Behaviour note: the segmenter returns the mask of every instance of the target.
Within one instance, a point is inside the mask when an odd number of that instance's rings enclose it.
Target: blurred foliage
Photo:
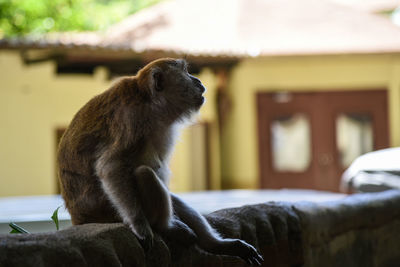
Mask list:
[[[110,25],[119,21],[128,15],[155,3],[160,2],[160,0],[0,0],[0,38],[31,34],[41,34],[49,32],[76,31],[87,31],[104,30]]]

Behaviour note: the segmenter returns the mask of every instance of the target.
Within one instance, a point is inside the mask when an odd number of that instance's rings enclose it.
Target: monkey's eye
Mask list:
[[[184,72],[188,72],[188,63],[185,61],[181,62],[184,63],[182,65],[182,69]]]
[[[188,68],[186,64],[183,66],[183,71],[187,73],[188,73]]]

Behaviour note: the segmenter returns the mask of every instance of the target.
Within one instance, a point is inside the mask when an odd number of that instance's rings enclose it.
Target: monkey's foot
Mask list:
[[[260,266],[264,260],[263,258],[257,251],[253,246],[240,239],[221,239],[214,247],[209,247],[208,251],[217,254],[235,256],[239,257],[244,260],[247,264]]]
[[[256,265],[260,266],[264,260],[263,258],[257,251],[253,246],[241,240],[237,239],[238,240],[233,240],[234,245],[233,246],[237,253],[236,255],[243,259],[245,262],[251,265]]]

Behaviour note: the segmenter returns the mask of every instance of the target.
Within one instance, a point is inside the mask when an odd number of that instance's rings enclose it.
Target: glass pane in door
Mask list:
[[[366,114],[348,114],[342,113],[337,117],[336,122],[336,141],[339,157],[339,161],[344,168],[348,167],[357,157],[365,153],[369,152],[373,150],[373,140],[372,119],[370,115]]]
[[[275,170],[281,172],[303,172],[309,167],[311,160],[311,141],[310,122],[308,118],[305,114],[298,113],[290,116],[278,118],[272,121],[270,129],[272,138],[271,140],[272,144],[272,165]]]

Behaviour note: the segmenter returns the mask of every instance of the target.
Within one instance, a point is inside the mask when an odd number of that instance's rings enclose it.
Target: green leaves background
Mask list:
[[[0,0],[0,38],[18,36],[29,34],[41,34],[49,32],[78,31],[93,31],[104,30],[110,25],[119,21],[125,17],[143,8],[160,1],[161,0]]]

